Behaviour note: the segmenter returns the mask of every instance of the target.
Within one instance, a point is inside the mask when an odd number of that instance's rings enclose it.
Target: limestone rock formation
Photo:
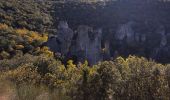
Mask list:
[[[102,36],[102,29],[95,29],[95,30],[92,28],[84,25],[80,25],[77,30],[77,36],[74,40],[73,37],[75,35],[73,31],[71,30],[66,22],[61,21],[58,26],[58,29],[57,34],[54,35],[49,37],[49,39],[47,43],[47,45],[52,51],[61,53],[63,55],[68,57],[70,56],[74,58],[76,57],[76,60],[79,62],[83,62],[84,60],[88,60],[89,64],[91,64],[92,65],[97,63],[97,62],[102,60],[102,50],[101,46]]]
[[[55,52],[59,52],[63,55],[66,56],[69,51],[71,44],[74,33],[73,33],[72,29],[70,29],[67,23],[68,22],[62,21],[60,22],[59,22],[57,34],[53,35],[55,36],[50,37],[47,43],[47,45],[51,50]]]
[[[170,58],[170,52],[169,54],[170,46],[170,34],[166,33],[165,28],[162,24],[159,25],[153,29],[145,28],[146,31],[140,31],[137,29],[135,29],[137,24],[133,21],[130,21],[125,24],[121,25],[118,29],[113,32],[111,31],[107,31],[109,32],[107,38],[103,38],[104,33],[102,29],[101,28],[97,28],[95,29],[91,27],[85,25],[81,25],[77,27],[77,29],[74,33],[73,30],[68,27],[70,26],[66,23],[68,22],[60,21],[62,22],[59,22],[57,33],[49,37],[47,44],[48,47],[55,52],[58,52],[65,56],[66,58],[76,60],[77,64],[79,62],[83,62],[86,60],[88,61],[90,65],[96,64],[98,62],[104,60],[109,60],[118,56],[127,56],[130,54],[138,55],[141,56],[145,56],[149,58],[152,58],[160,60],[160,58]],[[148,27],[145,23],[144,25]]]
[[[129,22],[120,26],[117,31],[115,35],[115,37],[116,39],[121,41],[125,39],[128,44],[130,44],[134,42],[135,38],[135,33],[133,29],[132,30],[132,25],[135,23],[132,21]]]
[[[93,34],[89,42],[87,50],[86,56],[90,64],[96,64],[97,62],[102,60],[101,46],[102,30],[100,29],[96,29],[98,30],[92,30],[94,31],[90,34]],[[90,36],[89,37],[90,39]]]
[[[110,41],[108,40],[107,39],[104,43],[104,48],[102,48],[103,58],[105,60],[109,60],[111,58],[110,47]],[[114,55],[115,57],[115,54]]]
[[[57,39],[55,36],[49,36],[48,42],[46,44],[50,49],[51,50],[55,52],[59,51],[59,47],[58,49],[59,46],[59,42],[58,44]]]
[[[167,40],[166,35],[163,35],[161,38],[160,47],[163,47],[167,45]]]
[[[71,44],[72,39],[74,34],[72,30],[72,29],[69,28],[67,22],[65,22],[61,21],[59,24],[58,29],[57,38],[60,43],[60,50],[61,54],[66,55],[69,51]]]
[[[79,26],[77,30],[78,31],[78,35],[76,40],[77,44],[77,48],[75,48],[81,51],[85,51],[85,54],[87,54],[87,52],[88,46],[90,41],[88,33],[93,30],[89,29],[91,28],[87,26]]]
[[[157,47],[155,47],[153,53],[152,54],[152,58],[157,59],[163,58],[164,57],[162,56],[167,57],[169,53],[169,49],[170,49],[168,45],[168,38],[166,37],[168,37],[166,33],[165,34],[165,29],[163,25],[160,25],[157,30],[156,32],[158,33],[160,37],[160,41]]]
[[[86,26],[81,26],[83,25],[79,26],[77,30],[78,32],[77,34],[76,45],[73,50],[74,52],[74,56],[75,54],[78,58],[77,59],[82,62],[84,60],[89,60],[87,61],[91,64],[95,64],[99,61],[102,60],[101,49],[101,42],[102,30],[100,29],[93,30],[93,28]]]

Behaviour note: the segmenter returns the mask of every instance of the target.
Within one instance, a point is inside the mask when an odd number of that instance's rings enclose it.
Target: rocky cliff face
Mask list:
[[[165,62],[170,63],[170,53],[168,52],[170,47],[170,15],[168,11],[170,10],[170,2],[163,0],[116,0],[108,2],[102,3],[79,3],[74,2],[58,3],[54,5],[54,27],[57,28],[59,20],[65,20],[69,22],[69,25],[74,32],[70,32],[74,35],[72,36],[67,36],[70,37],[69,42],[71,39],[71,44],[65,45],[61,44],[57,46],[60,41],[63,37],[58,35],[65,32],[60,31],[59,32],[60,28],[58,28],[58,32],[56,32],[56,37],[58,42],[56,45],[54,42],[56,48],[52,50],[62,53],[67,58],[73,58],[78,61],[82,61],[87,60],[91,63],[95,63],[101,60],[108,60],[115,57],[120,56],[126,57],[130,54],[132,55],[143,56],[148,58],[152,58],[158,61],[163,63]],[[95,28],[101,28],[102,32],[101,39],[96,37],[96,33],[101,33]],[[66,25],[68,27],[61,29],[64,30],[70,28]],[[67,42],[61,42],[67,44],[68,40]],[[61,47],[62,45],[67,47]],[[58,50],[54,50],[57,48]]]
[[[115,35],[115,39],[118,45],[119,45],[116,52],[122,55],[122,56],[125,55],[133,54],[141,56],[146,56],[144,57],[152,58],[158,61],[165,62],[170,62],[165,60],[170,58],[169,52],[170,48],[170,43],[168,42],[170,38],[169,37],[167,32],[166,34],[166,30],[164,26],[164,25],[159,24],[154,30],[151,31],[153,32],[147,31],[144,32],[146,33],[139,32],[141,33],[139,33],[135,31],[136,29],[132,27],[135,27],[137,23],[132,22],[128,22],[128,23],[121,25],[118,29],[116,34]],[[121,44],[118,44],[119,43]]]
[[[77,61],[79,62],[83,62],[84,60],[88,60],[89,64],[95,64],[99,61],[101,61],[103,57],[102,56],[102,50],[101,46],[102,38],[102,29],[94,29],[90,27],[82,25],[77,28],[77,33],[75,33],[71,30],[66,22],[61,21],[58,26],[58,31],[55,35],[50,37],[47,43],[47,46],[52,50],[55,52],[60,52],[63,56],[76,57]],[[75,35],[77,36],[74,40],[73,37]]]
[[[57,34],[50,36],[49,35],[49,39],[46,45],[52,50],[56,52],[60,52],[61,54],[65,56],[69,51],[71,44],[74,33],[73,33],[72,29],[70,29],[67,23],[68,22],[61,21],[58,26],[58,29]]]
[[[97,28],[95,29],[91,27],[83,25],[80,25],[74,33],[72,29],[69,28],[67,22],[65,22],[61,21],[58,26],[58,30],[56,34],[50,37],[46,45],[50,47],[49,48],[55,52],[59,52],[62,55],[69,58],[74,58],[78,62],[82,62],[86,60],[92,65],[95,64],[100,61],[105,60],[111,59],[111,57],[115,57],[119,55],[124,56],[128,56],[129,54],[133,54],[146,57],[151,58],[158,60],[164,60],[161,58],[170,58],[169,52],[170,48],[170,41],[168,37],[169,36],[170,38],[170,36],[166,31],[164,26],[160,24],[153,33],[147,32],[143,33],[138,31],[136,31],[135,27],[137,23],[133,21],[130,21],[126,23],[119,26],[115,32],[117,33],[110,32],[108,37],[104,39],[102,36],[104,35],[102,30],[101,28]],[[112,51],[114,52],[109,52]]]

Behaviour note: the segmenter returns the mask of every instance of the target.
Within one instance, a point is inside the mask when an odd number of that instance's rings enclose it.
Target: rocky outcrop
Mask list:
[[[73,46],[74,48],[72,52],[74,52],[73,55],[76,55],[78,57],[78,61],[83,62],[81,61],[88,60],[89,64],[96,64],[97,62],[102,60],[102,54],[101,50],[102,52],[101,46],[102,34],[102,30],[100,29],[93,30],[93,28],[86,26],[79,26],[77,30],[78,33],[77,33],[76,44],[77,45]]]
[[[122,56],[126,56],[130,54],[133,54],[155,59],[155,60],[163,62],[163,61],[166,62],[166,60],[162,58],[170,59],[170,52],[169,54],[170,46],[170,41],[168,37],[170,36],[170,35],[166,33],[166,30],[164,26],[160,24],[159,24],[152,29],[150,28],[145,24],[147,27],[145,30],[145,33],[144,31],[142,32],[140,31],[136,32],[137,29],[134,29],[134,25],[136,28],[136,22],[131,21],[124,24],[122,24],[117,30],[115,36],[114,34],[115,38],[114,37],[116,44],[114,46],[118,45],[114,51],[117,53],[115,54],[115,52],[113,56],[117,55],[117,54],[121,54]],[[148,29],[150,30],[147,30]]]
[[[133,29],[132,30],[132,25],[135,23],[131,21],[127,23],[120,26],[117,31],[115,35],[115,38],[120,41],[123,41],[124,40],[129,44],[133,43],[135,39],[135,33]]]
[[[78,32],[78,34],[76,35],[78,35],[76,40],[77,46],[76,45],[77,48],[75,49],[82,51],[87,51],[90,40],[89,35],[90,32],[92,32],[92,29],[90,27],[86,26],[79,26],[77,30]],[[87,54],[87,52],[84,53]]]
[[[72,29],[70,29],[67,23],[68,22],[61,21],[58,26],[58,29],[57,34],[53,35],[54,36],[49,37],[49,39],[47,43],[47,45],[51,50],[55,52],[59,52],[63,55],[66,56],[69,51],[71,44],[74,33],[73,33]]]
[[[57,37],[57,41],[61,42],[60,43],[59,45],[60,51],[60,53],[64,55],[68,55],[67,54],[69,51],[71,44],[74,33],[73,33],[72,29],[70,29],[67,23],[68,22],[61,21],[59,24],[58,28]]]
[[[91,38],[90,36],[88,37],[92,39],[89,39],[89,43],[88,46],[86,53],[87,51],[86,56],[90,64],[96,64],[97,62],[102,60],[102,51],[101,53],[102,50],[101,45],[102,31],[101,29],[95,29],[97,30],[92,30],[94,31],[89,34],[91,34]]]
[[[101,61],[103,57],[102,56],[102,50],[101,46],[102,36],[102,29],[94,29],[90,27],[84,25],[80,25],[77,29],[77,34],[75,33],[71,30],[66,22],[61,21],[58,26],[58,29],[57,34],[54,35],[50,37],[47,43],[47,45],[52,51],[56,52],[60,52],[62,56],[63,55],[69,57],[76,57],[77,62],[84,62],[84,60],[88,60],[89,64],[94,65],[92,64],[96,64],[99,61]],[[77,35],[75,36],[78,36],[74,39],[73,40],[73,36]]]
[[[56,36],[52,35],[54,36],[49,36],[48,42],[46,44],[50,49],[51,50],[55,52],[59,51],[59,47],[58,49],[60,43],[58,42]]]
[[[48,47],[55,52],[57,52],[62,53],[60,54],[66,57],[66,58],[76,60],[76,62],[83,62],[86,60],[88,61],[90,65],[96,64],[98,62],[104,60],[109,60],[118,56],[127,56],[131,54],[148,57],[148,58],[152,58],[158,60],[160,60],[160,58],[170,58],[170,52],[169,54],[170,46],[170,34],[167,34],[163,25],[159,25],[157,28],[156,26],[154,31],[153,29],[151,33],[151,29],[147,31],[136,31],[136,22],[132,21],[130,21],[124,24],[120,25],[120,27],[115,32],[110,32],[108,36],[105,36],[108,38],[102,38],[103,34],[103,33],[102,29],[98,28],[95,29],[91,27],[83,25],[78,26],[77,30],[74,33],[73,30],[69,28],[67,22],[61,21],[58,26],[58,30],[56,34],[49,37],[47,44]]]
[[[168,35],[167,33],[166,35],[165,29],[163,25],[160,25],[158,28],[157,33],[158,33],[160,37],[160,41],[158,45],[156,46],[158,47],[155,47],[151,57],[155,59],[160,61],[164,61],[165,59],[169,59],[170,57],[170,53],[169,52],[170,48],[170,44],[168,44],[168,38],[169,40]]]

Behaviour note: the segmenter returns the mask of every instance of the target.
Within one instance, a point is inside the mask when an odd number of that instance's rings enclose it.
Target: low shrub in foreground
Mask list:
[[[49,95],[50,100],[57,100],[54,98],[61,98],[59,100],[68,100],[66,99],[73,100],[137,100],[135,99],[142,100],[168,100],[170,97],[170,65],[166,65],[158,64],[153,61],[149,61],[146,59],[133,56],[129,56],[129,57],[125,59],[121,57],[119,57],[113,61],[107,61],[101,62],[96,65],[89,67],[87,61],[83,64],[75,65],[74,66],[73,61],[69,60],[67,65],[64,65],[59,61],[51,57],[42,56],[38,56],[24,55],[29,58],[31,56],[32,60],[22,60],[21,64],[19,60],[14,69],[7,70],[0,76],[13,82],[18,86],[25,84],[33,84],[33,86],[40,86],[42,85],[47,87]],[[16,88],[20,91],[27,91],[27,87],[22,89]],[[0,65],[5,66],[3,61],[0,61]],[[36,91],[29,88],[30,91],[34,91],[29,93],[33,93]],[[23,92],[21,92],[20,96],[24,96]],[[40,95],[36,93],[34,95]],[[11,64],[5,64],[10,65]]]

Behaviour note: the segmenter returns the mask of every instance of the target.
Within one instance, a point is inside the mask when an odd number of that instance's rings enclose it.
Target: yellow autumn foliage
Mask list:
[[[29,64],[30,63],[22,65],[15,69],[7,72],[4,74],[4,77],[8,77],[8,79],[18,83],[28,82],[32,83],[36,83],[40,78],[40,76],[37,72],[37,68],[34,68],[34,67],[31,63]]]
[[[5,30],[9,28],[8,25],[1,23],[0,24],[0,30]]]
[[[23,28],[24,29],[17,29],[15,30],[16,34],[20,35],[21,36],[28,34],[29,31],[27,29]]]
[[[33,42],[33,38],[31,38],[31,37],[26,35],[26,36],[23,37],[26,38],[26,42],[27,40],[30,44],[31,43]]]
[[[40,35],[36,32],[31,31],[30,34],[31,37],[35,39],[40,37]]]
[[[25,47],[22,45],[15,45],[16,49],[23,49]]]
[[[31,31],[30,34],[29,34],[32,39],[41,41],[46,42],[48,40],[48,36],[46,35],[39,34],[38,32]]]
[[[21,53],[24,49],[26,51],[24,52],[35,51],[34,49],[38,47],[48,40],[48,34],[44,33],[37,33],[39,32],[29,30],[25,28],[20,28],[16,29],[12,27],[10,27],[6,24],[0,23],[0,33],[1,37],[0,44],[2,46],[1,49],[8,53],[9,51],[15,53],[16,53],[16,50],[21,50]],[[41,50],[38,51],[40,52],[35,54],[39,54],[43,53],[48,56],[53,56],[53,54],[48,48],[44,47],[45,48],[41,48]],[[0,59],[4,59],[7,58],[6,55],[6,53],[2,53],[0,57],[2,58]],[[9,57],[16,56],[14,55],[10,53],[9,52]]]
[[[50,51],[48,47],[45,46],[41,48],[40,51],[42,53],[49,57],[53,57],[54,55],[55,54],[51,51]]]
[[[31,43],[35,40],[43,42],[46,42],[48,40],[48,36],[43,34],[37,33],[39,32],[31,31],[28,30],[24,28],[22,29],[16,29],[15,32],[17,35],[24,37],[28,40],[29,43]]]

